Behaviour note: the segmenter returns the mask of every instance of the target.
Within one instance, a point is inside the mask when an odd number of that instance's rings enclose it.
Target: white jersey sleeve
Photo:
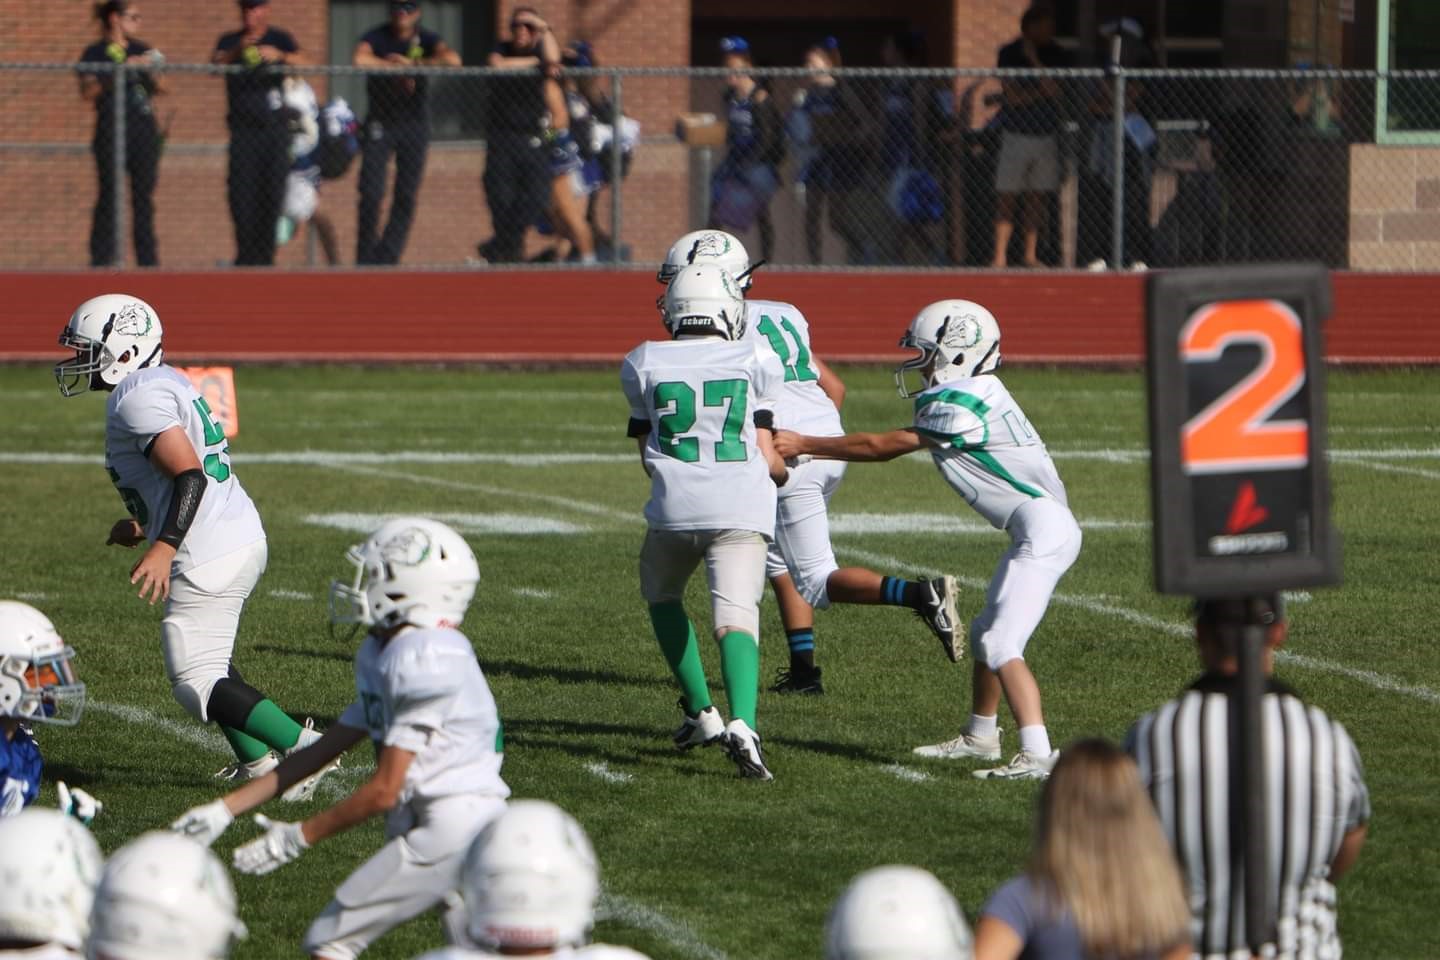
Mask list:
[[[105,460],[107,470],[129,513],[141,524],[149,541],[154,542],[163,528],[173,494],[173,479],[149,461],[149,453],[158,435],[176,428],[184,432],[208,480],[197,512],[171,566],[177,574],[263,539],[265,534],[257,511],[231,467],[227,439],[203,398],[194,389],[187,378],[172,367],[163,365],[131,373],[110,395],[107,404]]]
[[[503,758],[503,732],[496,705],[468,639],[454,628],[410,628],[382,643],[371,633],[362,644],[355,667],[358,702],[346,710],[341,722],[358,719],[377,747],[391,746],[414,753],[401,793],[401,802],[469,793],[505,798],[510,792],[500,775]]]
[[[536,955],[537,960],[650,960],[647,956],[629,948],[603,944],[590,944],[577,948],[562,948],[554,952]],[[501,955],[477,949],[452,946],[423,954],[415,960],[491,960]]]
[[[1003,530],[1015,509],[1032,499],[1048,498],[1068,507],[1067,493],[1045,445],[1001,380],[989,374],[947,382],[930,388],[916,398],[914,429],[932,442],[931,455],[948,484],[995,527]]]
[[[832,401],[819,386],[819,372],[811,344],[810,328],[802,312],[792,304],[777,301],[751,300],[746,302],[746,340],[758,344],[764,353],[774,356],[781,366],[783,380],[774,413],[776,427],[814,436],[834,436],[844,434],[840,416]]]

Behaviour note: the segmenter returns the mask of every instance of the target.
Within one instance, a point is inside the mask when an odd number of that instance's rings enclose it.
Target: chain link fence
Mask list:
[[[551,85],[537,74],[474,68],[289,68],[90,64],[0,65],[0,155],[11,191],[0,211],[0,268],[394,265],[441,268],[583,263],[654,265],[679,233],[709,225],[737,232],[754,254],[780,267],[1020,268],[1109,270],[1304,259],[1349,269],[1440,270],[1440,72],[1075,70],[1059,71],[617,69],[573,70]]]

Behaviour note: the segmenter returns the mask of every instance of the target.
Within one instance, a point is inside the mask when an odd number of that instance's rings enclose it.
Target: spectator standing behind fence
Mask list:
[[[1176,863],[1130,757],[1105,739],[1084,739],[1065,747],[1040,794],[1028,870],[999,887],[982,910],[976,930],[975,960],[1074,960],[1083,956],[1116,960],[1186,960],[1189,956],[1189,911]]]
[[[852,91],[830,71],[841,66],[842,56],[838,40],[828,36],[807,49],[803,65],[812,72],[796,95],[793,107],[786,120],[786,131],[802,159],[797,179],[804,189],[806,245],[811,262],[818,265],[823,259],[823,219],[828,207],[829,225],[845,244],[847,264],[867,263],[867,230],[853,214],[853,194],[862,182],[871,164],[860,142],[867,112],[855,99]]]
[[[374,71],[367,76],[368,115],[362,130],[362,156],[359,186],[356,265],[394,265],[400,261],[414,216],[429,144],[428,77],[423,75],[388,76],[382,71],[424,66],[461,66],[460,56],[436,33],[420,26],[421,8],[417,0],[389,0],[389,20],[361,36],[352,54],[352,65]],[[391,153],[395,158],[395,179],[388,220],[381,234],[379,220]]]
[[[1231,729],[1239,694],[1238,659],[1241,632],[1247,627],[1264,629],[1263,670],[1267,678],[1262,710],[1269,828],[1270,898],[1277,907],[1278,956],[1312,960],[1341,957],[1333,882],[1353,866],[1364,843],[1371,809],[1358,751],[1343,726],[1272,678],[1274,654],[1288,636],[1280,594],[1204,599],[1196,605],[1194,635],[1205,672],[1185,693],[1138,720],[1126,739],[1187,881],[1194,952],[1200,960],[1223,960],[1234,955],[1250,956],[1241,888],[1242,846],[1230,830],[1243,821],[1242,796],[1233,786],[1240,773],[1235,745],[1239,732]]]
[[[552,109],[548,95],[547,74],[559,74],[560,48],[547,23],[533,6],[516,6],[510,22],[511,39],[498,44],[488,57],[489,67],[513,71],[514,75],[491,79],[483,185],[491,215],[494,237],[477,245],[482,258],[495,264],[520,261],[525,232],[547,206],[551,180],[542,138]],[[564,113],[563,97],[555,86],[560,114]]]
[[[766,84],[747,72],[754,66],[748,42],[742,37],[732,36],[721,39],[722,65],[730,71],[725,80],[726,153],[712,176],[710,228],[745,233],[754,225],[758,228],[762,260],[769,260],[773,257],[774,233],[769,204],[780,183],[778,168],[785,151],[782,120]]]
[[[1001,143],[996,168],[997,209],[992,267],[1004,268],[1018,210],[1023,242],[1023,266],[1039,268],[1038,237],[1047,222],[1050,196],[1058,191],[1060,180],[1058,133],[1061,120],[1063,90],[1052,77],[1003,78],[1004,100],[1000,115]],[[1069,54],[1054,42],[1055,16],[1047,7],[1033,6],[1021,16],[1021,37],[999,49],[997,63],[998,68],[1053,69],[1072,66]]]
[[[580,144],[584,163],[581,174],[585,199],[584,221],[589,225],[596,250],[604,250],[605,260],[620,260],[624,251],[618,249],[618,238],[609,236],[601,225],[597,201],[600,189],[607,184],[615,190],[628,174],[640,133],[638,121],[623,115],[618,116],[602,84],[602,78],[593,75],[580,78],[568,77],[562,82],[573,135]],[[591,68],[599,66],[591,44],[582,39],[572,43],[561,55],[564,67]],[[613,143],[617,136],[620,142],[620,170],[614,170]]]
[[[242,29],[219,36],[211,63],[243,66],[244,70],[225,74],[230,135],[227,183],[228,201],[236,235],[236,266],[273,265],[278,218],[281,214],[290,160],[290,135],[283,111],[283,74],[272,67],[307,63],[294,38],[285,30],[269,26],[269,0],[239,0]]]
[[[153,194],[156,184],[161,142],[151,103],[153,96],[167,92],[163,80],[146,67],[159,67],[164,61],[162,53],[136,37],[141,21],[139,4],[125,0],[111,0],[97,5],[94,12],[100,24],[102,37],[81,53],[81,63],[126,64],[125,112],[125,136],[124,165],[131,183],[132,227],[135,261],[142,267],[158,266],[158,254],[154,231]],[[115,155],[114,73],[83,72],[79,76],[80,95],[96,106],[96,124],[91,148],[97,162],[98,190],[90,237],[90,266],[110,266],[117,261],[115,229],[115,193],[121,186]]]
[[[941,243],[930,228],[943,218],[944,205],[935,173],[939,141],[933,115],[935,107],[935,89],[931,81],[906,74],[887,78],[883,90],[884,127],[880,147],[880,171],[888,215],[882,229],[881,243],[885,262],[934,264],[939,261]],[[882,61],[887,68],[908,71],[926,64],[928,57],[923,33],[904,29],[888,36],[882,47]]]
[[[1105,270],[1112,252],[1114,165],[1113,87],[1108,79],[1093,86],[1088,109],[1092,118],[1088,155],[1080,173],[1077,250],[1077,261],[1094,270]],[[1151,257],[1150,201],[1157,137],[1141,108],[1146,91],[1144,82],[1131,77],[1125,84],[1123,164],[1123,258],[1114,268],[1145,269]],[[1128,17],[1104,23],[1099,29],[1096,61],[1109,67],[1132,69],[1153,67],[1154,60],[1139,21]]]

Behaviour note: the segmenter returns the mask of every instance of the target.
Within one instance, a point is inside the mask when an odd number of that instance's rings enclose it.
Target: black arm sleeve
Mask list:
[[[648,435],[651,431],[651,422],[647,419],[631,418],[628,423],[626,437],[639,437]]]
[[[172,496],[163,527],[156,542],[164,542],[178,549],[196,515],[207,484],[206,474],[199,468],[181,472],[174,477]]]
[[[773,412],[768,409],[759,409],[754,412],[752,419],[754,426],[760,429],[767,429],[773,432],[775,428],[773,424]]]

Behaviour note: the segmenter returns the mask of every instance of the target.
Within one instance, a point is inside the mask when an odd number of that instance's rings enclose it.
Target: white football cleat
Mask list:
[[[963,731],[955,738],[936,744],[918,746],[911,751],[917,755],[930,758],[957,759],[975,758],[985,760],[998,760],[1001,756],[1001,730],[997,728],[995,735],[988,737],[975,736]]]
[[[1005,766],[973,771],[973,775],[979,779],[1005,779],[1014,780],[1037,779],[1043,780],[1048,778],[1059,756],[1059,751],[1054,751],[1047,757],[1043,757],[1021,749]]]
[[[235,762],[223,768],[213,776],[218,779],[244,781],[255,779],[275,769],[279,763],[278,757],[273,752],[269,752],[258,760],[247,763]]]
[[[306,801],[314,794],[321,780],[340,766],[340,757],[337,756],[318,771],[299,781],[280,794],[283,801],[292,803]],[[315,728],[313,718],[307,718],[299,738],[294,746],[286,751],[286,757],[294,755],[320,739],[323,734]]]
[[[693,714],[686,713],[682,725],[673,733],[673,742],[678,750],[687,751],[697,746],[705,746],[718,742],[725,731],[725,724],[717,708],[711,705]],[[679,704],[684,711],[684,698],[680,698]]]
[[[736,763],[740,777],[765,781],[774,780],[773,775],[766,765],[761,750],[761,737],[741,719],[735,718],[726,727],[721,742],[729,758]]]

